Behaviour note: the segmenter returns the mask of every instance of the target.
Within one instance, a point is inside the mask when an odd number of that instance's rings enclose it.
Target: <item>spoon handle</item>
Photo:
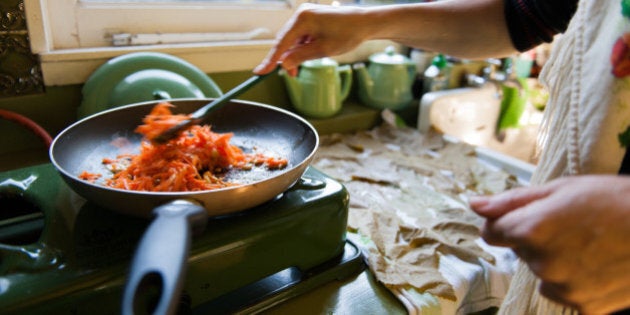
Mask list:
[[[219,97],[192,113],[190,118],[181,122],[151,140],[158,143],[164,143],[174,138],[182,131],[195,124],[199,124],[205,121],[211,112],[222,107],[230,101],[230,100],[243,93],[263,79],[273,73],[277,72],[280,67],[278,67],[273,71],[263,75],[255,75]]]
[[[274,71],[263,75],[257,75],[253,76],[236,87],[217,98],[215,100],[192,113],[191,118],[192,120],[196,120],[196,123],[200,123],[204,121],[209,115],[211,111],[218,109],[222,107],[230,100],[234,98],[248,90],[266,77]]]

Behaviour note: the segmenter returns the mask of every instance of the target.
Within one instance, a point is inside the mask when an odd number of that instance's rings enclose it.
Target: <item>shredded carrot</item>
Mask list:
[[[237,168],[245,170],[251,169],[252,164],[263,165],[271,170],[284,168],[288,165],[288,161],[282,158],[266,156],[260,153],[246,154],[237,146],[230,144],[233,133],[214,133],[208,125],[194,125],[177,137],[164,144],[158,144],[148,141],[187,117],[186,115],[173,115],[170,110],[171,104],[164,102],[155,106],[149,115],[144,118],[143,124],[137,127],[136,132],[140,133],[145,137],[141,143],[140,153],[136,155],[122,155],[115,159],[104,158],[102,163],[109,166],[114,176],[105,180],[105,185],[110,187],[128,190],[151,191],[191,191],[208,190],[231,186],[236,184],[222,180],[221,175],[231,168]],[[86,175],[86,179],[92,178]]]
[[[85,171],[83,171],[79,176],[80,179],[85,180],[89,182],[94,182],[99,179],[102,175],[97,173],[92,173]]]
[[[190,115],[176,114],[172,114],[170,108],[174,106],[167,102],[163,102],[157,104],[147,116],[143,120],[144,124],[137,127],[135,131],[141,134],[148,139],[153,139],[160,135],[180,122],[187,119]]]

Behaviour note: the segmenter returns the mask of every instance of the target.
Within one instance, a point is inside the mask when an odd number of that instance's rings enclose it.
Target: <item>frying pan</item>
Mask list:
[[[124,153],[136,153],[142,137],[133,131],[158,101],[134,104],[102,112],[83,119],[68,127],[55,138],[50,149],[51,161],[67,184],[77,193],[87,200],[107,209],[125,214],[153,219],[144,234],[135,253],[123,296],[122,314],[145,312],[142,308],[150,308],[149,313],[160,314],[171,314],[175,312],[179,299],[192,233],[202,231],[209,217],[229,214],[243,211],[273,199],[297,182],[307,168],[318,146],[318,136],[316,130],[306,121],[293,113],[267,105],[246,101],[232,100],[228,105],[212,112],[207,121],[215,132],[230,132],[234,134],[231,142],[244,150],[273,154],[288,159],[289,165],[285,169],[273,171],[259,169],[230,175],[242,185],[220,189],[195,192],[143,192],[114,189],[97,182],[92,183],[76,177],[83,171],[98,173],[108,176],[109,172],[101,162],[105,157],[112,158]],[[183,99],[171,101],[174,113],[190,113],[208,103],[210,99]],[[159,297],[156,305],[143,305],[142,291],[157,289]]]

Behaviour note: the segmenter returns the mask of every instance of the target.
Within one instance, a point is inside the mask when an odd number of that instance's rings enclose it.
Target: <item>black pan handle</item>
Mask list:
[[[154,209],[155,218],[145,232],[136,251],[124,292],[122,307],[122,314],[126,315],[139,314],[175,314],[179,301],[192,235],[191,231],[199,232],[204,229],[208,219],[207,211],[197,202],[186,200],[175,200]]]
[[[231,90],[220,96],[211,102],[192,113],[189,119],[184,120],[152,139],[150,140],[160,143],[165,143],[174,138],[182,131],[194,124],[200,124],[207,120],[211,112],[216,110],[226,105],[231,100],[245,92],[268,76],[278,71],[280,67],[279,65],[275,70],[263,75],[255,75],[250,78]]]

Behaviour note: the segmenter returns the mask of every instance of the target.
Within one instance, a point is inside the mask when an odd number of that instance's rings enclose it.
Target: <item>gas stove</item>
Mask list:
[[[273,200],[262,205],[233,215],[209,219],[205,232],[193,238],[179,311],[183,314],[257,313],[327,282],[355,275],[365,268],[359,251],[345,236],[348,211],[348,193],[342,185],[310,166],[297,184]],[[124,285],[135,247],[148,224],[149,220],[127,216],[103,209],[83,199],[67,187],[50,163],[0,173],[0,295],[0,308],[4,314],[119,314]]]

